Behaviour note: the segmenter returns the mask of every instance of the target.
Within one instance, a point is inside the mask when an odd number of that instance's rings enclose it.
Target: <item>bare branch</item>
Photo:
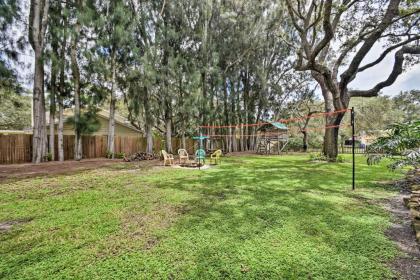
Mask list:
[[[398,8],[401,0],[391,0],[384,15],[382,20],[374,31],[365,40],[363,44],[352,60],[346,71],[341,74],[341,79],[339,87],[341,92],[345,92],[347,86],[354,78],[356,74],[360,64],[372,47],[377,41],[388,26],[391,24],[394,17],[398,15]]]
[[[401,42],[388,48],[374,61],[363,66],[358,69],[358,72],[361,72],[379,63],[385,58],[388,53],[397,48],[405,45],[410,42],[415,41],[420,39],[420,36],[417,36]]]
[[[372,88],[368,90],[355,90],[349,91],[349,97],[372,97],[377,96],[381,89],[382,89],[393,84],[400,74],[401,74],[403,70],[404,54],[420,54],[420,46],[403,46],[400,50],[396,52],[395,57],[394,65],[392,71],[388,77],[385,81],[379,83]]]

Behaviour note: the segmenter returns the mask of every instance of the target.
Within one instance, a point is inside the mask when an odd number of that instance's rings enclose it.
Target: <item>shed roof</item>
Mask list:
[[[267,123],[262,125],[258,130],[266,130],[271,128],[272,129],[284,130],[288,130],[288,128],[284,123],[278,122],[267,122]]]

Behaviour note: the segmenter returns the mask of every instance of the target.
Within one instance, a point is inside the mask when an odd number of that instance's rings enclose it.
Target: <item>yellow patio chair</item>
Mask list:
[[[216,165],[221,163],[221,157],[223,154],[221,150],[219,150],[221,149],[217,150],[213,153],[210,156],[210,164],[214,164]]]
[[[165,167],[167,162],[170,166],[174,164],[174,159],[173,155],[168,153],[164,150],[161,151],[164,159],[164,165]]]
[[[186,163],[189,161],[189,157],[188,153],[186,149],[180,149],[178,150],[179,160],[179,164]]]

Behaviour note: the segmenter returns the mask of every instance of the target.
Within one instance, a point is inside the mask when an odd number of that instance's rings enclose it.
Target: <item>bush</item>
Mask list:
[[[309,157],[310,161],[327,161],[327,157],[321,153],[310,153]]]
[[[378,138],[376,142],[370,145],[367,151],[367,162],[369,165],[376,164],[384,158],[390,158],[394,162],[388,166],[392,169],[400,168],[406,166],[411,166],[415,168],[420,166],[420,120],[412,122],[399,124],[395,124],[390,127],[390,132],[387,136]]]
[[[336,162],[343,163],[345,162],[345,159],[343,155],[338,155],[336,161]]]
[[[329,160],[324,154],[320,153],[310,153],[309,157],[310,161],[326,161],[342,163],[345,162],[345,159],[343,155],[338,155],[336,160]]]
[[[48,152],[50,153],[47,153],[47,156],[46,154],[44,158],[45,160],[46,161],[52,161],[52,153]]]
[[[114,158],[121,159],[125,157],[125,153],[121,152],[122,153],[114,153]],[[106,154],[106,158],[107,158],[111,159],[113,154],[111,152],[107,151]]]
[[[118,159],[121,159],[125,157],[125,153],[121,152],[122,153],[115,153],[114,157]]]
[[[323,145],[323,137],[322,137],[318,135],[313,135],[311,134],[308,139],[309,140],[308,147],[312,149],[322,149]]]
[[[301,151],[302,149],[302,140],[299,138],[289,138],[289,140],[285,148],[285,151]]]

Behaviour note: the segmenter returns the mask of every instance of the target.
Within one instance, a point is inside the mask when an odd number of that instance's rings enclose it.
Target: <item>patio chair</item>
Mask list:
[[[221,157],[223,154],[221,150],[219,150],[221,149],[217,150],[213,153],[210,156],[210,164],[214,164],[216,165],[221,163]]]
[[[201,149],[198,149],[195,154],[195,161],[197,162],[201,162],[205,163],[205,158],[206,154],[205,150]]]
[[[165,167],[167,162],[169,165],[173,165],[174,163],[174,159],[173,155],[168,153],[164,150],[161,151],[164,159],[164,165]]]
[[[180,149],[178,150],[179,160],[179,164],[185,163],[184,164],[188,162],[189,158],[189,157],[188,153],[186,149]]]

